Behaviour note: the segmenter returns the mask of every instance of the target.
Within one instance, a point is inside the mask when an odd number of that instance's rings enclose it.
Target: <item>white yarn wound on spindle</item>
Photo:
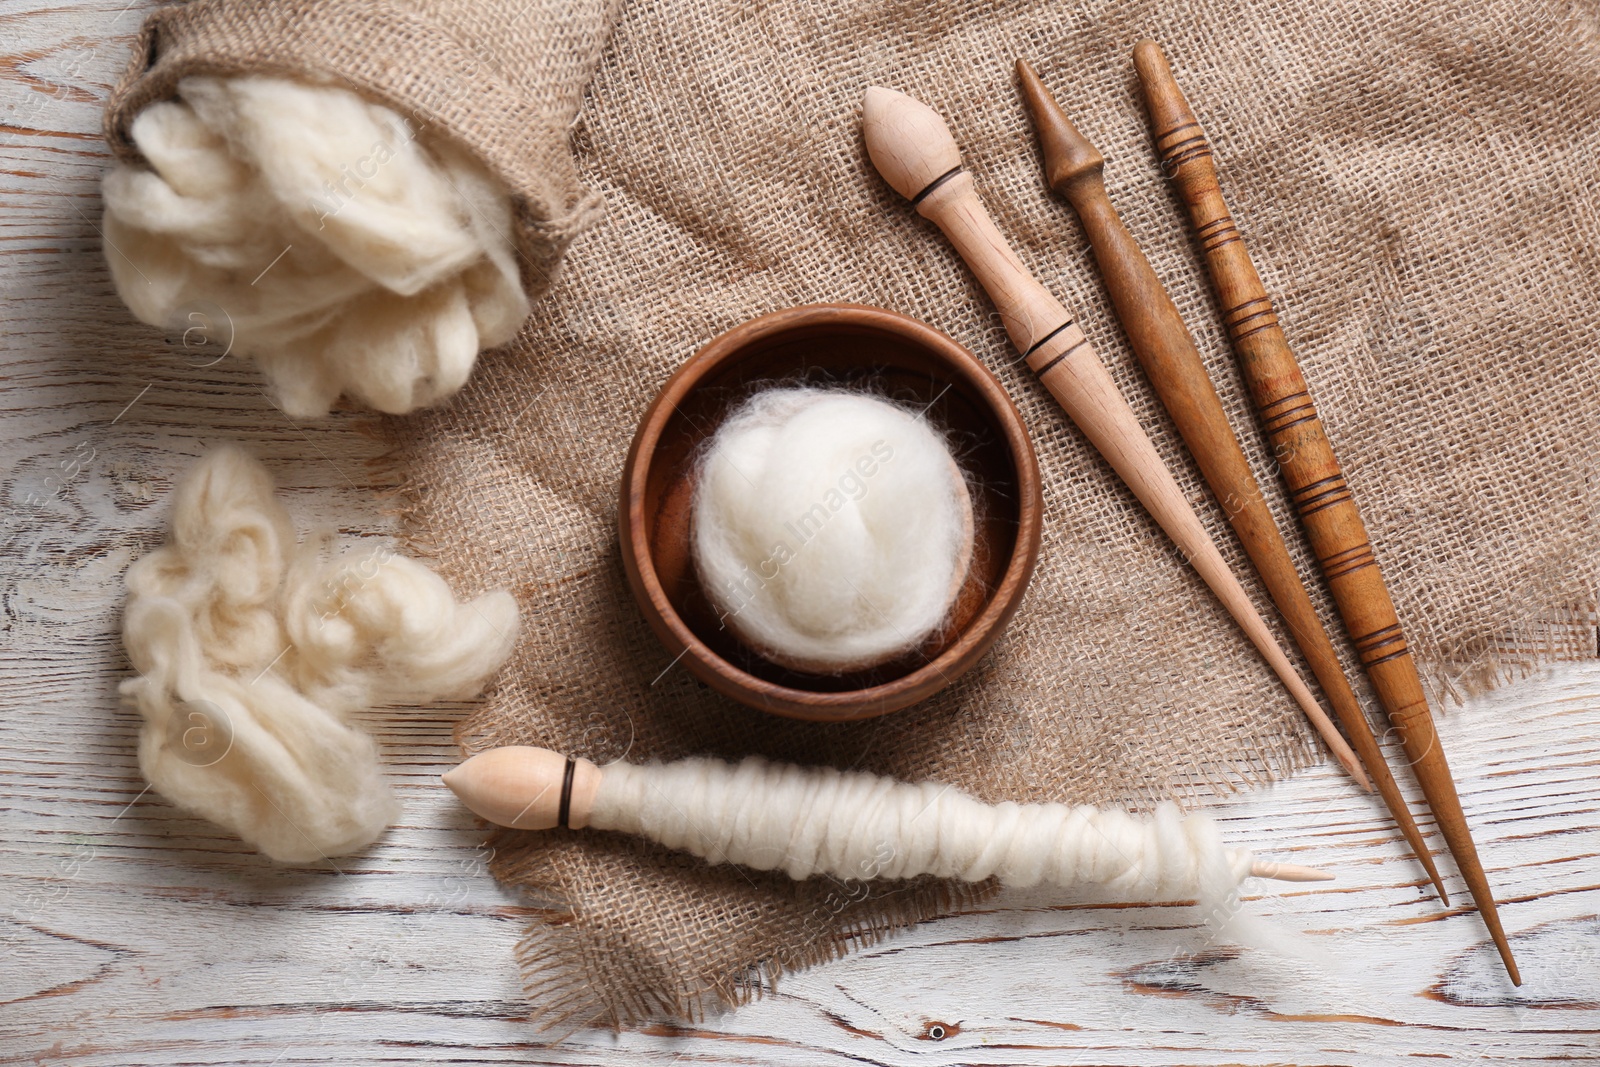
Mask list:
[[[868,773],[780,764],[749,756],[736,766],[710,758],[691,758],[664,764],[613,763],[604,767],[587,825],[641,835],[708,860],[781,871],[798,880],[822,874],[844,879],[905,878],[926,875],[975,881],[994,877],[1007,886],[1095,886],[1123,899],[1152,901],[1198,898],[1221,918],[1227,914],[1222,905],[1251,870],[1251,852],[1224,847],[1214,821],[1202,814],[1180,815],[1176,806],[1165,802],[1148,821],[1120,811],[1061,804],[985,804],[943,783],[912,784]]]
[[[479,351],[509,341],[529,312],[512,243],[510,192],[469,153],[441,139],[431,139],[394,111],[344,89],[264,76],[190,77],[179,81],[178,99],[151,104],[132,123],[131,136],[149,167],[118,165],[104,179],[106,253],[117,292],[142,321],[181,332],[195,357],[218,358],[225,350],[257,360],[289,415],[322,416],[342,393],[394,415],[449,397],[466,381]]]
[[[874,395],[837,390],[779,387],[757,393],[727,417],[699,459],[692,511],[692,550],[701,585],[723,620],[744,642],[778,663],[820,673],[837,673],[882,662],[917,647],[943,624],[971,562],[972,504],[963,477],[943,437],[920,416]]]
[[[519,625],[516,604],[506,591],[493,591],[463,605],[427,566],[384,549],[327,557],[331,534],[300,542],[264,467],[242,450],[227,446],[207,454],[177,487],[169,541],[128,568],[124,644],[138,676],[121,683],[121,693],[142,713],[139,764],[151,786],[177,805],[236,833],[276,861],[306,862],[356,851],[374,841],[399,812],[370,737],[349,723],[351,713],[381,703],[415,704],[474,696],[509,655]]]

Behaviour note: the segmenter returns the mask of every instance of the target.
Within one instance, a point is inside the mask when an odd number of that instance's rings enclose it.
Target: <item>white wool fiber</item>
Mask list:
[[[1252,868],[1250,851],[1224,848],[1215,822],[1203,814],[1182,815],[1171,802],[1161,805],[1150,820],[1119,811],[1061,804],[985,804],[940,783],[911,784],[868,773],[774,763],[752,756],[735,765],[704,757],[641,766],[617,762],[605,766],[587,825],[632,833],[707,859],[784,872],[796,880],[824,874],[842,879],[909,878],[927,874],[976,882],[994,876],[1007,886],[1092,886],[1125,900],[1158,901],[1198,898],[1212,923],[1223,926],[1235,912],[1236,889]]]
[[[297,417],[323,416],[342,393],[386,413],[401,414],[450,396],[466,381],[479,351],[510,340],[529,311],[511,241],[512,211],[509,192],[470,155],[447,143],[422,136],[405,118],[346,90],[263,76],[193,77],[179,81],[178,99],[152,104],[136,117],[130,133],[149,167],[118,165],[104,180],[106,251],[117,292],[140,320],[182,333],[193,356],[215,359],[226,351],[257,360],[286,412]]]
[[[819,673],[836,673],[878,664],[917,647],[943,624],[970,564],[973,521],[970,495],[944,438],[917,414],[870,394],[812,388],[778,387],[755,394],[724,421],[699,460],[693,506],[692,548],[700,583],[723,620],[743,642],[779,664]]]
[[[263,465],[238,448],[224,447],[205,455],[177,488],[168,542],[129,567],[123,633],[125,646],[138,677],[123,682],[120,692],[144,717],[139,746],[140,767],[152,787],[179,806],[232,831],[276,861],[298,863],[346,854],[369,845],[397,815],[397,804],[381,773],[375,742],[349,722],[350,713],[381,703],[413,704],[474,696],[510,653],[518,625],[516,602],[499,590],[462,605],[429,567],[385,549],[328,556],[328,534],[301,543]]]

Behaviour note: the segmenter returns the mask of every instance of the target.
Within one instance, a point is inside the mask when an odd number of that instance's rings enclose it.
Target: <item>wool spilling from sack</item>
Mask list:
[[[442,139],[431,139],[398,113],[339,88],[259,76],[228,78],[193,76],[178,82],[178,99],[149,105],[133,122],[130,134],[149,167],[119,165],[104,179],[105,250],[117,292],[140,320],[181,333],[192,354],[215,360],[225,352],[257,360],[286,412],[297,417],[321,416],[342,393],[383,412],[401,414],[450,396],[467,380],[480,350],[510,341],[529,310],[512,244],[512,209],[508,192],[473,156]]]
[[[149,785],[178,806],[232,831],[273,859],[296,864],[353,852],[373,842],[399,812],[382,774],[375,743],[350,721],[353,712],[381,704],[417,704],[475,696],[511,652],[518,626],[517,604],[505,590],[460,604],[444,581],[423,564],[385,549],[332,554],[329,533],[300,541],[264,467],[241,449],[227,446],[205,455],[177,488],[168,542],[129,567],[123,633],[125,647],[138,676],[121,683],[122,696],[143,714],[138,760]]]
[[[943,625],[964,581],[972,553],[973,513],[966,482],[943,436],[919,414],[868,393],[814,388],[776,387],[754,394],[727,417],[699,457],[692,509],[692,551],[700,583],[721,618],[742,642],[776,663],[814,673],[839,673],[885,662],[920,646]]]

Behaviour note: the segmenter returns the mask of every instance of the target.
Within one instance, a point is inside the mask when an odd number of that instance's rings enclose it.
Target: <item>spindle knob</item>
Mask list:
[[[875,86],[867,89],[863,106],[863,135],[870,158],[885,180],[903,196],[915,200],[941,178],[962,168],[959,149],[943,118],[927,105],[891,89]]]
[[[578,830],[586,826],[602,776],[601,769],[588,760],[571,758],[550,750],[528,746],[505,746],[474,755],[441,777],[444,782],[471,811],[494,824],[518,829],[541,830],[562,826]]]
[[[1097,148],[1081,134],[1045,87],[1030,64],[1019,58],[1016,62],[1016,70],[1023,97],[1033,119],[1043,153],[1047,181],[1054,190],[1070,198],[1079,179],[1098,180],[1103,170],[1104,158]]]

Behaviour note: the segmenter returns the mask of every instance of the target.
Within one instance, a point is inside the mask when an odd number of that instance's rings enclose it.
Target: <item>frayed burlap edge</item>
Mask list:
[[[851,883],[854,905],[839,912],[843,919],[836,935],[783,946],[747,958],[703,985],[660,966],[648,951],[636,952],[613,936],[603,945],[595,928],[584,924],[575,906],[538,875],[541,853],[497,847],[514,843],[515,832],[501,832],[488,839],[496,850],[490,871],[504,884],[516,887],[538,906],[541,915],[526,925],[515,949],[531,1023],[556,1040],[589,1026],[616,1029],[648,1020],[676,1020],[692,1024],[776,992],[782,976],[838,959],[881,942],[895,932],[925,921],[978,905],[1000,892],[994,880],[975,883],[921,877],[888,886]],[[603,957],[612,967],[622,960],[636,980],[627,983],[628,997],[619,1000],[605,996],[595,981],[595,960]],[[786,876],[775,876],[775,891],[784,892]],[[660,846],[639,842],[638,848],[657,851]]]
[[[801,82],[802,87],[787,95],[745,92],[772,115],[795,116],[788,124],[776,120],[753,136],[743,133],[743,123],[694,121],[695,108],[714,110],[722,98],[716,94],[754,81],[785,84],[773,75],[792,74],[769,47],[754,47],[776,33],[771,18],[753,18],[747,27],[740,20],[715,17],[720,11],[695,21],[704,5],[668,6],[655,14],[660,17],[633,20],[640,24],[619,36],[622,55],[606,69],[613,71],[596,86],[597,99],[611,99],[612,107],[591,115],[579,143],[587,142],[586,155],[579,154],[598,168],[584,173],[618,173],[625,179],[614,191],[613,217],[627,221],[619,230],[627,236],[607,245],[597,237],[595,249],[584,247],[584,255],[633,267],[626,279],[635,289],[662,294],[667,309],[658,321],[651,310],[597,287],[592,278],[571,301],[563,299],[560,289],[546,301],[550,309],[539,329],[531,329],[522,342],[523,352],[505,357],[514,361],[506,374],[490,376],[492,361],[479,372],[492,383],[482,394],[469,388],[471,403],[459,416],[439,420],[431,441],[421,425],[412,427],[410,442],[415,460],[436,474],[430,487],[435,494],[450,489],[437,479],[441,473],[454,473],[450,464],[438,462],[441,454],[451,454],[472,444],[474,437],[512,429],[496,415],[509,415],[495,409],[510,398],[518,412],[534,386],[547,387],[559,382],[565,357],[598,350],[629,353],[635,367],[649,366],[652,380],[664,374],[664,347],[670,354],[686,353],[742,316],[804,300],[849,296],[911,311],[946,327],[966,320],[941,317],[937,307],[928,300],[927,285],[945,297],[965,295],[959,286],[936,286],[929,279],[946,277],[943,246],[920,222],[875,231],[877,252],[916,257],[918,278],[894,284],[876,274],[845,273],[853,288],[808,286],[803,272],[782,269],[793,262],[808,263],[804,250],[791,247],[780,221],[800,227],[802,235],[814,232],[805,228],[806,220],[776,213],[768,225],[765,215],[740,213],[736,202],[713,195],[724,190],[721,175],[736,171],[744,181],[739,187],[745,203],[764,193],[761,204],[779,203],[786,189],[768,189],[759,179],[763,148],[769,143],[781,144],[790,158],[799,149],[833,163],[827,174],[871,174],[859,152],[852,155],[849,144],[840,149],[827,117],[849,115],[852,103],[826,87],[860,81],[887,81],[932,101],[949,115],[958,128],[964,147],[969,147],[1000,212],[1003,230],[1018,235],[1025,258],[1036,262],[1056,262],[1041,250],[1058,233],[1060,206],[1037,208],[1038,163],[1016,143],[1014,115],[995,119],[993,106],[973,107],[971,83],[962,78],[967,67],[1000,62],[993,60],[993,41],[1025,37],[1044,56],[1056,56],[1055,84],[1076,87],[1078,107],[1092,101],[1096,107],[1122,99],[1120,80],[1128,77],[1118,62],[1116,78],[1096,80],[1101,69],[1113,69],[1099,60],[1088,70],[1081,61],[1068,62],[1058,57],[1094,56],[1100,41],[1132,39],[1135,30],[1175,42],[1173,55],[1193,57],[1208,54],[1189,30],[1189,22],[1210,21],[1192,17],[1181,5],[1169,18],[1167,5],[1119,6],[1097,22],[1094,13],[1084,13],[1085,23],[1061,20],[1056,12],[1043,12],[1036,26],[1004,15],[985,19],[982,34],[941,30],[915,39],[913,49],[851,47],[877,27],[870,11],[835,27],[835,36],[822,36],[812,48],[806,44],[812,37],[790,36],[783,54],[798,53],[805,72],[826,71],[830,75]],[[1429,641],[1423,672],[1432,689],[1431,696],[1442,714],[1449,704],[1578,653],[1592,655],[1592,639],[1586,645],[1580,628],[1549,643],[1537,633],[1564,611],[1559,606],[1577,601],[1580,607],[1590,599],[1580,587],[1576,597],[1569,579],[1564,590],[1553,578],[1563,566],[1569,573],[1591,573],[1593,569],[1592,545],[1584,549],[1589,558],[1583,567],[1570,567],[1571,558],[1541,555],[1530,569],[1536,573],[1518,587],[1509,611],[1497,611],[1487,626],[1454,625]],[[1332,238],[1378,228],[1377,233],[1394,219],[1373,204],[1372,189],[1364,199],[1351,194],[1339,202],[1355,209],[1355,227],[1342,222],[1336,234],[1296,229],[1304,218],[1275,221],[1265,209],[1286,179],[1304,176],[1304,168],[1269,167],[1266,161],[1282,156],[1284,128],[1272,122],[1245,123],[1243,119],[1231,130],[1225,125],[1212,133],[1234,144],[1226,158],[1245,161],[1253,150],[1256,167],[1241,165],[1228,177],[1239,203],[1248,212],[1255,205],[1255,218],[1247,218],[1254,248],[1267,268],[1278,271],[1273,287],[1291,313],[1315,324],[1327,318],[1326,309],[1319,309],[1317,288],[1295,280],[1321,277],[1300,260],[1300,250],[1316,237],[1325,243],[1317,251],[1329,263],[1343,247],[1326,245]],[[1320,376],[1314,358],[1319,348],[1348,358],[1376,360],[1395,351],[1422,359],[1442,333],[1418,333],[1417,323],[1446,312],[1416,294],[1456,292],[1407,258],[1408,246],[1398,237],[1372,250],[1381,268],[1369,289],[1373,305],[1336,321],[1350,331],[1366,330],[1366,345],[1355,342],[1332,345],[1324,323],[1324,333],[1300,326],[1290,336],[1305,342],[1309,373],[1315,384],[1339,377],[1337,367],[1326,367]],[[763,951],[745,952],[711,940],[704,946],[717,956],[718,972],[710,981],[696,975],[690,985],[667,983],[673,993],[640,999],[632,984],[613,991],[612,1019],[630,1022],[668,1013],[687,1017],[697,1005],[714,1004],[721,996],[740,1004],[766,990],[778,971],[766,975],[760,961],[787,947],[783,942]],[[1416,113],[1396,106],[1385,116],[1350,104],[1378,89],[1391,88],[1388,70],[1369,75],[1359,61],[1322,71],[1316,98],[1331,100],[1325,119],[1348,139],[1376,138],[1381,147],[1415,149],[1417,126],[1402,120]],[[662,274],[673,284],[681,279],[670,271],[653,273],[638,257],[628,258],[626,243],[662,242],[663,247],[677,247],[676,240],[684,231],[727,256],[713,261],[719,271],[730,264],[750,269],[713,274],[712,293],[680,295],[673,286],[662,287]],[[1297,746],[1284,737],[1265,754],[1240,755],[1236,761],[1218,757],[1183,771],[1199,784],[1230,791],[1279,777],[1318,758],[1310,749]],[[546,913],[546,918],[568,928],[552,939],[550,923],[541,921],[530,926],[524,956],[525,973],[528,966],[569,966],[577,976],[591,975],[582,957],[582,942],[572,931],[582,927],[587,916],[570,908]],[[1457,69],[1460,50],[1439,42],[1457,42],[1447,26],[1416,29],[1406,38],[1407,54],[1424,56],[1396,81],[1428,80],[1433,96],[1447,92],[1453,83],[1441,85]],[[1119,194],[1119,206],[1129,208],[1129,223],[1140,234],[1156,235],[1149,250],[1166,276],[1191,278],[1175,295],[1184,303],[1202,274],[1186,259],[1180,274],[1169,255],[1163,261],[1161,236],[1170,232],[1169,204],[1140,213],[1138,201]],[[1515,65],[1498,59],[1496,43],[1530,39],[1535,27],[1519,21],[1503,38],[1487,35],[1466,45],[1465,53],[1476,49],[1481,57],[1471,60],[1480,76],[1486,68],[1490,77],[1467,82],[1480,88],[1476,97],[1487,110],[1478,130],[1499,114],[1493,107],[1502,99],[1488,94],[1501,84],[1497,75]],[[1363,420],[1365,408],[1360,391],[1319,389],[1319,400],[1325,401],[1331,432],[1344,433],[1352,441],[1370,438],[1380,427]],[[1374,463],[1352,462],[1351,481],[1368,489],[1356,493],[1380,537],[1385,534],[1383,491],[1400,473]],[[882,196],[861,196],[855,179],[801,186],[825,194],[822,200],[910,216],[903,203],[886,203]],[[1261,16],[1272,35],[1299,44],[1307,33],[1327,32],[1328,13],[1306,12],[1310,25],[1302,32],[1298,22],[1284,19],[1282,10],[1263,10]],[[1218,103],[1231,99],[1236,105],[1255,97],[1241,95],[1237,85],[1230,97],[1228,79],[1214,75],[1208,81],[1196,70],[1192,77],[1185,73],[1185,87],[1194,89],[1197,99]],[[414,511],[408,509],[406,522],[418,532],[438,538],[441,555],[460,564],[462,554],[445,539],[471,526],[430,521],[422,530]],[[1076,283],[1077,270],[1057,271],[1046,282],[1071,294],[1083,308],[1103,306],[1097,286]],[[670,72],[684,53],[684,67],[693,57],[712,72],[691,79],[651,80],[652,64],[666,63]],[[1407,574],[1400,562],[1405,547],[1395,540],[1377,544],[1392,582],[1401,590],[1407,583]],[[987,782],[988,799],[1025,796],[1026,786],[1006,779],[1004,766]],[[539,713],[537,709],[520,708],[505,699],[511,683],[498,695],[496,715],[509,727],[520,716],[532,721]],[[1117,172],[1127,182],[1136,183],[1138,168],[1133,164],[1149,146],[1121,144],[1117,156],[1123,169]],[[676,151],[672,136],[684,129],[715,132],[717,140],[701,141],[696,151]],[[463,722],[457,738],[481,745],[494,731],[477,731],[488,715],[483,710]],[[506,881],[534,890],[553,888],[541,882],[536,870],[506,868]],[[1002,351],[1003,341],[969,328],[959,338],[975,349]],[[606,886],[596,886],[591,893],[570,879],[566,882],[578,904],[605,904]],[[537,432],[536,425],[570,431],[581,418],[540,420],[530,416],[521,426],[523,432]],[[1401,605],[1402,617],[1418,625],[1426,617],[1426,601],[1413,596]],[[1004,673],[979,664],[977,685],[991,690],[1004,687]],[[590,470],[587,494],[578,506],[593,509],[599,484],[610,476],[608,471]],[[1199,300],[1193,324],[1209,332],[1213,349],[1221,339]],[[1137,117],[1121,115],[1130,121],[1103,124],[1096,134],[1144,127]],[[1151,532],[1136,519],[1116,528],[1133,540],[1143,539]],[[1049,610],[1051,603],[1039,600],[1046,587],[1037,583],[1024,612]],[[1483,347],[1483,339],[1462,324],[1456,348],[1471,340],[1473,351]],[[1392,195],[1410,194],[1414,191],[1394,181],[1376,183],[1375,189]],[[647,325],[655,352],[641,351],[632,334]],[[557,838],[507,850],[566,848],[571,843]],[[695,892],[703,871],[682,871],[685,893]],[[566,1026],[589,1014],[581,1002],[567,1005]],[[581,844],[597,851],[613,848],[614,843],[590,834]],[[628,93],[652,103],[633,113],[616,101],[630,99]],[[736,64],[719,61],[728,55],[742,60],[747,54],[764,57],[764,64]],[[1171,239],[1192,259],[1188,235],[1171,230]],[[1476,142],[1473,130],[1455,130],[1454,146]],[[516,472],[543,483],[546,473],[526,464]],[[1116,364],[1120,345],[1108,334],[1105,353]],[[1520,324],[1536,342],[1544,336],[1538,322]],[[1036,433],[1053,435],[1057,422],[1033,422]],[[538,458],[547,464],[570,458],[559,449]],[[1537,98],[1538,85],[1523,87],[1514,100]],[[1068,706],[1078,703],[1073,691],[1063,685],[1059,700]],[[1109,676],[1107,685],[1114,691],[1133,680],[1126,677]],[[1277,69],[1244,72],[1259,81],[1277,75]],[[557,982],[556,988],[589,995],[607,990],[573,990],[570,982]],[[636,151],[636,142],[667,146],[653,153]],[[718,906],[713,890],[704,890],[706,910]],[[1374,41],[1371,33],[1362,40],[1376,47],[1389,47],[1387,38]],[[1394,12],[1372,17],[1382,23],[1386,34]],[[547,1023],[555,1017],[543,1009],[536,1009],[535,1018]],[[518,391],[515,378],[533,379],[526,391]],[[1506,632],[1504,639],[1483,638],[1482,631]],[[582,695],[575,695],[570,711],[582,711]],[[1431,174],[1431,171],[1397,168],[1398,174]],[[1405,151],[1394,150],[1399,161],[1416,163]],[[1262,486],[1276,497],[1281,492],[1275,481]],[[625,428],[606,425],[608,434],[625,434]],[[571,487],[552,482],[553,496]],[[1494,596],[1493,590],[1473,590],[1478,598]],[[837,936],[828,938],[847,952],[849,946]],[[1066,450],[1078,443],[1068,438],[1057,443]],[[1507,115],[1529,117],[1509,104]],[[1160,789],[1165,783],[1142,783],[1143,789]],[[1390,538],[1406,524],[1390,524]],[[723,33],[724,23],[745,28]],[[824,115],[822,123],[806,122],[812,115]],[[1485,405],[1493,402],[1492,395],[1478,393]],[[623,383],[636,390],[638,376]],[[535,983],[533,994],[551,992]],[[559,465],[553,467],[552,479],[563,474]],[[600,163],[622,154],[622,162]],[[1144,203],[1162,205],[1159,195]],[[1230,52],[1231,64],[1245,62]],[[810,105],[810,110],[796,106],[797,99]],[[882,191],[868,179],[865,188]],[[990,656],[991,668],[1003,655]],[[559,655],[559,649],[533,649]],[[915,718],[919,708],[901,714]],[[1129,743],[1127,738],[1113,738],[1112,743]],[[1245,420],[1236,422],[1243,437]],[[994,85],[1005,75],[994,72]],[[660,358],[646,363],[645,357],[654,354]],[[725,232],[732,220],[742,223]],[[733,146],[717,154],[718,145]],[[633,9],[650,13],[648,5]],[[1490,252],[1508,253],[1491,245]],[[1547,314],[1543,321],[1561,321]],[[527,608],[540,605],[525,599]],[[550,399],[562,397],[558,388]],[[1537,68],[1556,69],[1556,63]]]

